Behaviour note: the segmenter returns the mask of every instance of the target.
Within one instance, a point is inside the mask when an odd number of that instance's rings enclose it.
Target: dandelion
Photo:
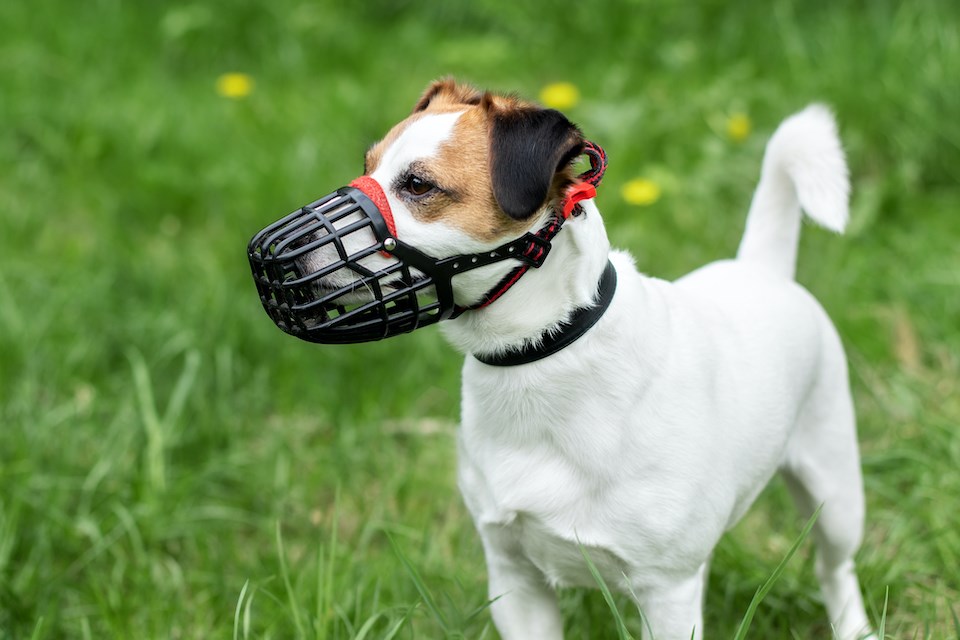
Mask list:
[[[656,182],[650,179],[641,177],[631,180],[624,184],[621,190],[621,194],[625,201],[632,205],[641,206],[648,206],[656,202],[660,197],[662,193],[660,185]]]
[[[561,110],[568,109],[574,106],[579,102],[580,94],[576,86],[568,82],[557,82],[545,86],[540,93],[540,101],[547,107]]]
[[[752,125],[750,118],[745,113],[735,113],[728,118],[726,124],[726,129],[727,137],[734,142],[739,143],[744,141],[749,135],[751,131]]]
[[[253,79],[247,74],[233,72],[235,73],[227,73],[219,76],[216,82],[216,91],[222,96],[231,99],[237,100],[247,97],[252,92],[254,84]]]

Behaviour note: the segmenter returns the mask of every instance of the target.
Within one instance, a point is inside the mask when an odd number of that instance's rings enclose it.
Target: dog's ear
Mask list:
[[[490,114],[490,166],[494,196],[501,209],[512,218],[522,220],[530,217],[544,205],[553,186],[558,191],[571,182],[570,163],[583,152],[584,140],[581,131],[558,111],[531,106],[499,108],[490,100],[485,97],[485,104]]]
[[[479,104],[483,95],[473,87],[465,84],[459,84],[451,77],[446,77],[435,81],[428,87],[414,107],[413,113],[417,113],[425,110],[436,100],[440,98],[454,105],[469,105],[473,106]]]

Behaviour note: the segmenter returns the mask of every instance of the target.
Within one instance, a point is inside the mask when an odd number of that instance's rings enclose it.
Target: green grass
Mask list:
[[[868,608],[889,639],[956,637],[960,587],[960,261],[960,4],[945,1],[818,3],[580,3],[567,6],[485,2],[161,2],[44,0],[0,3],[0,431],[0,638],[496,638],[488,615],[482,549],[453,483],[460,359],[432,329],[379,344],[320,348],[285,337],[261,313],[245,262],[245,243],[261,226],[360,174],[363,150],[405,114],[429,80],[449,73],[491,88],[534,96],[548,81],[573,81],[583,99],[567,113],[612,159],[599,199],[613,244],[633,251],[643,271],[669,278],[735,250],[766,138],[782,117],[817,99],[836,108],[853,173],[853,224],[843,239],[807,227],[801,245],[799,277],[827,306],[848,347],[858,410],[869,511],[867,533],[859,561]],[[705,624],[711,638],[733,637],[759,586],[767,581],[804,525],[776,482],[715,553]],[[812,573],[811,547],[803,545],[754,613],[748,638],[830,637]],[[561,597],[569,638],[615,638],[619,627],[600,591],[564,590]],[[620,186],[637,175],[654,178],[665,192],[652,207],[633,208],[620,199]],[[229,70],[250,73],[257,85],[248,99],[232,101],[216,95],[214,80]],[[748,113],[754,132],[739,145],[725,138],[724,123],[732,113]],[[615,596],[629,634],[640,637],[640,616],[624,596]]]

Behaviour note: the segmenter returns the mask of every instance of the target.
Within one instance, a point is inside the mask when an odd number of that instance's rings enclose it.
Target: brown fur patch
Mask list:
[[[499,208],[493,193],[490,165],[490,138],[491,120],[495,114],[518,110],[539,109],[538,105],[511,95],[502,95],[479,91],[471,86],[457,83],[451,79],[442,79],[430,85],[415,106],[410,116],[393,127],[383,139],[368,150],[365,160],[365,171],[369,174],[376,170],[385,152],[413,122],[430,115],[463,111],[449,139],[442,144],[436,157],[425,159],[417,171],[439,187],[440,193],[423,199],[409,202],[408,206],[415,217],[424,221],[443,221],[484,242],[491,242],[519,235],[529,227],[530,221],[512,219]],[[563,191],[573,180],[573,168],[562,169],[554,178],[547,201],[559,201]]]
[[[452,135],[441,147],[437,156],[429,161],[431,173],[439,187],[449,194],[451,202],[436,202],[437,206],[428,206],[413,209],[416,216],[426,221],[441,220],[459,228],[473,237],[486,242],[495,241],[507,235],[517,235],[523,232],[530,223],[512,219],[500,210],[493,195],[489,161],[488,126],[488,115],[481,108],[473,108],[466,111],[457,122]]]

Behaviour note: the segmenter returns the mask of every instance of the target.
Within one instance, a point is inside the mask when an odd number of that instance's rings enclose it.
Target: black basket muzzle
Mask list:
[[[547,225],[486,252],[435,258],[399,240],[389,203],[379,183],[366,175],[268,226],[255,235],[248,245],[248,256],[263,308],[281,330],[307,341],[328,344],[370,342],[401,334],[456,316],[465,311],[481,309],[496,301],[530,268],[539,268],[550,252],[551,241],[568,217],[580,214],[579,201],[593,197],[607,164],[603,149],[587,141],[584,152],[590,156],[591,170],[579,176],[580,181],[572,185]],[[454,275],[505,260],[514,260],[514,267],[481,298],[465,307],[455,304],[452,283]]]
[[[497,300],[530,268],[540,268],[550,251],[552,240],[569,216],[580,214],[579,201],[594,197],[607,162],[601,149],[589,142],[585,152],[591,155],[592,170],[580,176],[582,180],[570,186],[561,204],[545,226],[485,252],[435,258],[399,240],[388,200],[380,185],[367,175],[293,213],[260,231],[248,245],[248,255],[263,307],[280,329],[304,340],[327,344],[369,342],[408,332],[466,312],[483,308]],[[513,260],[516,266],[478,300],[464,307],[455,304],[452,281],[455,275],[504,260]]]
[[[371,198],[358,188],[348,185],[290,214],[257,233],[248,245],[248,255],[262,305],[275,324],[285,332],[311,342],[335,344],[374,341],[433,324],[451,315],[454,309],[452,289],[449,280],[438,284],[429,274],[434,259],[397,241],[381,211]],[[377,185],[379,198],[385,200]]]

